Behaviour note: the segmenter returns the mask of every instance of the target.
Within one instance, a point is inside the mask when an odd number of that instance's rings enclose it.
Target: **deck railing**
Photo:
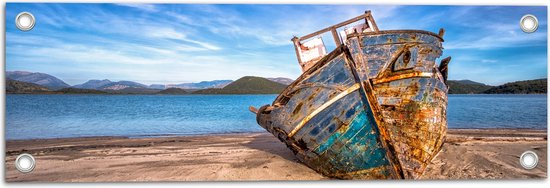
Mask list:
[[[337,46],[343,44],[343,42],[339,35],[337,30],[340,28],[361,20],[364,19],[365,23],[364,24],[373,31],[379,31],[375,21],[372,16],[370,11],[365,11],[365,13],[356,17],[326,28],[320,30],[304,36],[300,37],[294,36],[292,39],[297,57],[299,63],[303,71],[309,69],[315,62],[327,54],[320,54],[320,57],[314,58],[310,58],[303,63],[302,56],[303,51],[310,50],[303,46],[302,42],[312,38],[323,34],[329,32],[332,34],[334,41]],[[324,49],[324,44],[321,43],[321,44]],[[324,50],[319,50],[322,52]]]

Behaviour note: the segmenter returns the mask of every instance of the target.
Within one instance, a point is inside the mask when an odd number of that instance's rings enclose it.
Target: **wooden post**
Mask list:
[[[340,36],[339,38],[337,31],[336,33],[336,28],[332,28],[331,31],[332,34],[335,42],[336,44],[336,46],[340,46],[342,43],[341,39],[340,41]]]
[[[365,11],[365,20],[367,24],[371,23],[373,25],[368,25],[373,28],[374,31],[379,31],[379,28],[378,28],[376,23],[373,17],[372,16],[371,11]]]
[[[298,37],[294,36],[291,40],[293,43],[295,48],[295,52],[300,66],[301,66],[302,70],[304,70],[304,68],[303,64],[301,60],[300,53],[300,39]]]

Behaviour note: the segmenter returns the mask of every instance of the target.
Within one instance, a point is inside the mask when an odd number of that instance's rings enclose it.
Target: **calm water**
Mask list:
[[[449,95],[448,104],[448,124],[449,128],[520,128],[547,129],[547,95]]]
[[[203,95],[181,96],[157,95],[7,95],[6,100],[6,139],[15,139],[73,137],[96,136],[153,136],[253,132],[263,132],[264,130],[256,124],[255,115],[248,111],[248,105],[259,106],[271,103],[277,95]],[[449,95],[448,119],[450,128],[529,128],[546,129],[547,100],[546,95]]]

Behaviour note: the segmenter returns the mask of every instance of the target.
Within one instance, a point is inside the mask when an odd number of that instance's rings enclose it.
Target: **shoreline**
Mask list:
[[[264,130],[256,132],[241,132],[219,133],[210,133],[188,134],[168,134],[146,135],[117,136],[94,136],[72,137],[50,138],[41,138],[19,139],[6,139],[5,141],[9,142],[32,141],[41,140],[45,141],[50,140],[63,140],[86,139],[116,138],[119,139],[133,139],[156,138],[166,138],[189,137],[196,137],[219,136],[230,136],[267,133]],[[448,129],[447,134],[470,134],[475,135],[476,133],[484,135],[485,137],[491,134],[501,137],[519,136],[520,137],[538,137],[536,136],[543,133],[547,133],[547,129],[514,128],[456,128],[452,129]]]
[[[99,139],[104,138],[127,139],[134,139],[157,138],[167,138],[190,137],[197,137],[220,136],[230,136],[245,135],[252,134],[265,133],[265,131],[259,131],[257,132],[243,132],[221,133],[207,133],[201,134],[203,133],[197,134],[167,134],[147,135],[143,135],[121,136],[94,136],[72,137],[50,138],[41,138],[19,139],[8,139],[5,141],[9,142],[32,141],[43,140],[41,141],[54,140],[65,140],[88,139]]]
[[[23,140],[6,140],[6,182],[35,181],[58,182],[97,182],[138,181],[243,181],[286,180],[331,180],[321,175],[299,162],[288,148],[270,133],[237,133],[233,134],[202,135],[143,138],[105,137],[67,138]],[[547,177],[547,130],[511,129],[449,129],[447,139],[441,151],[430,163],[421,179],[522,179]],[[31,153],[35,158],[38,164],[33,172],[26,174],[20,173],[15,169],[14,161],[19,153]],[[526,150],[535,151],[539,156],[539,164],[535,169],[525,170],[519,166],[519,155]]]
[[[240,94],[236,93],[218,94],[213,93],[205,94],[206,93],[199,94],[195,94],[191,93],[187,94],[171,94],[149,93],[107,93],[109,92],[103,93],[65,93],[53,91],[51,92],[47,92],[39,93],[41,92],[35,93],[15,93],[9,92],[11,93],[6,93],[6,95],[160,95],[170,96],[193,95],[280,95],[280,93],[248,93]],[[447,95],[549,95],[546,93],[496,93],[492,94],[476,93],[455,93]]]
[[[148,95],[155,96],[157,95],[162,96],[198,96],[205,95],[203,96],[222,95],[230,95],[228,96],[237,95],[279,95],[279,93],[265,94],[267,93],[261,94],[263,93],[233,94],[168,94],[148,93],[6,93],[6,95],[98,95],[103,96],[122,95],[120,96],[127,95],[132,95],[130,96],[137,95],[145,95],[150,96]]]

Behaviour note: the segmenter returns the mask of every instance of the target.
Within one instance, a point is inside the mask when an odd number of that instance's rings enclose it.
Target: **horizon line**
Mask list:
[[[133,82],[149,86],[154,85],[166,85],[164,86],[171,85],[188,84],[204,82],[221,81],[231,81],[231,82],[235,81],[244,77],[258,77],[267,79],[272,78],[281,78],[290,79],[294,81],[297,80],[291,78],[279,76],[277,77],[267,77],[250,75],[242,76],[237,79],[233,80],[234,79],[222,79],[208,80],[204,80],[192,82],[183,82],[168,84],[165,83],[161,84],[145,84],[140,82],[144,80],[124,80],[112,81],[113,79],[106,78],[102,79],[87,79],[87,81],[85,81],[79,84],[70,84],[68,83],[64,80],[58,77],[48,73],[40,72],[25,71],[19,70],[11,71],[7,70],[4,72],[20,72],[37,73],[46,74],[50,76],[52,76],[62,81],[68,85],[73,86],[83,84],[89,81],[96,80],[102,81],[103,80],[107,80],[111,82],[119,82],[126,81]],[[498,85],[492,85],[482,82],[469,79],[449,79],[446,81],[470,81],[482,84],[489,86],[498,86],[510,83],[522,81],[536,80],[543,79],[548,79],[548,77],[544,77],[542,78],[528,79],[522,80],[518,80],[506,82]],[[7,74],[4,78],[8,79]]]
[[[149,86],[152,85],[171,85],[188,84],[204,82],[221,81],[230,81],[232,82],[245,77],[258,77],[268,79],[272,78],[274,79],[279,78],[290,79],[294,81],[295,79],[290,78],[281,76],[273,77],[268,77],[252,75],[248,75],[242,76],[236,79],[221,79],[207,80],[195,81],[187,82],[183,81],[179,82],[175,81],[166,81],[169,82],[175,82],[166,84],[168,83],[158,84],[157,83],[147,84],[141,82],[146,80],[125,80],[127,79],[118,80],[106,78],[100,79],[87,79],[86,81],[76,84],[70,84],[68,83],[63,79],[59,77],[49,73],[42,72],[38,72],[19,70],[7,70],[4,72],[19,72],[36,73],[45,74],[56,78],[62,81],[68,85],[73,86],[83,84],[89,81],[95,80],[104,81],[102,80],[107,80],[111,82],[120,82],[125,81],[134,82],[145,85]],[[5,79],[9,79],[6,74]]]

